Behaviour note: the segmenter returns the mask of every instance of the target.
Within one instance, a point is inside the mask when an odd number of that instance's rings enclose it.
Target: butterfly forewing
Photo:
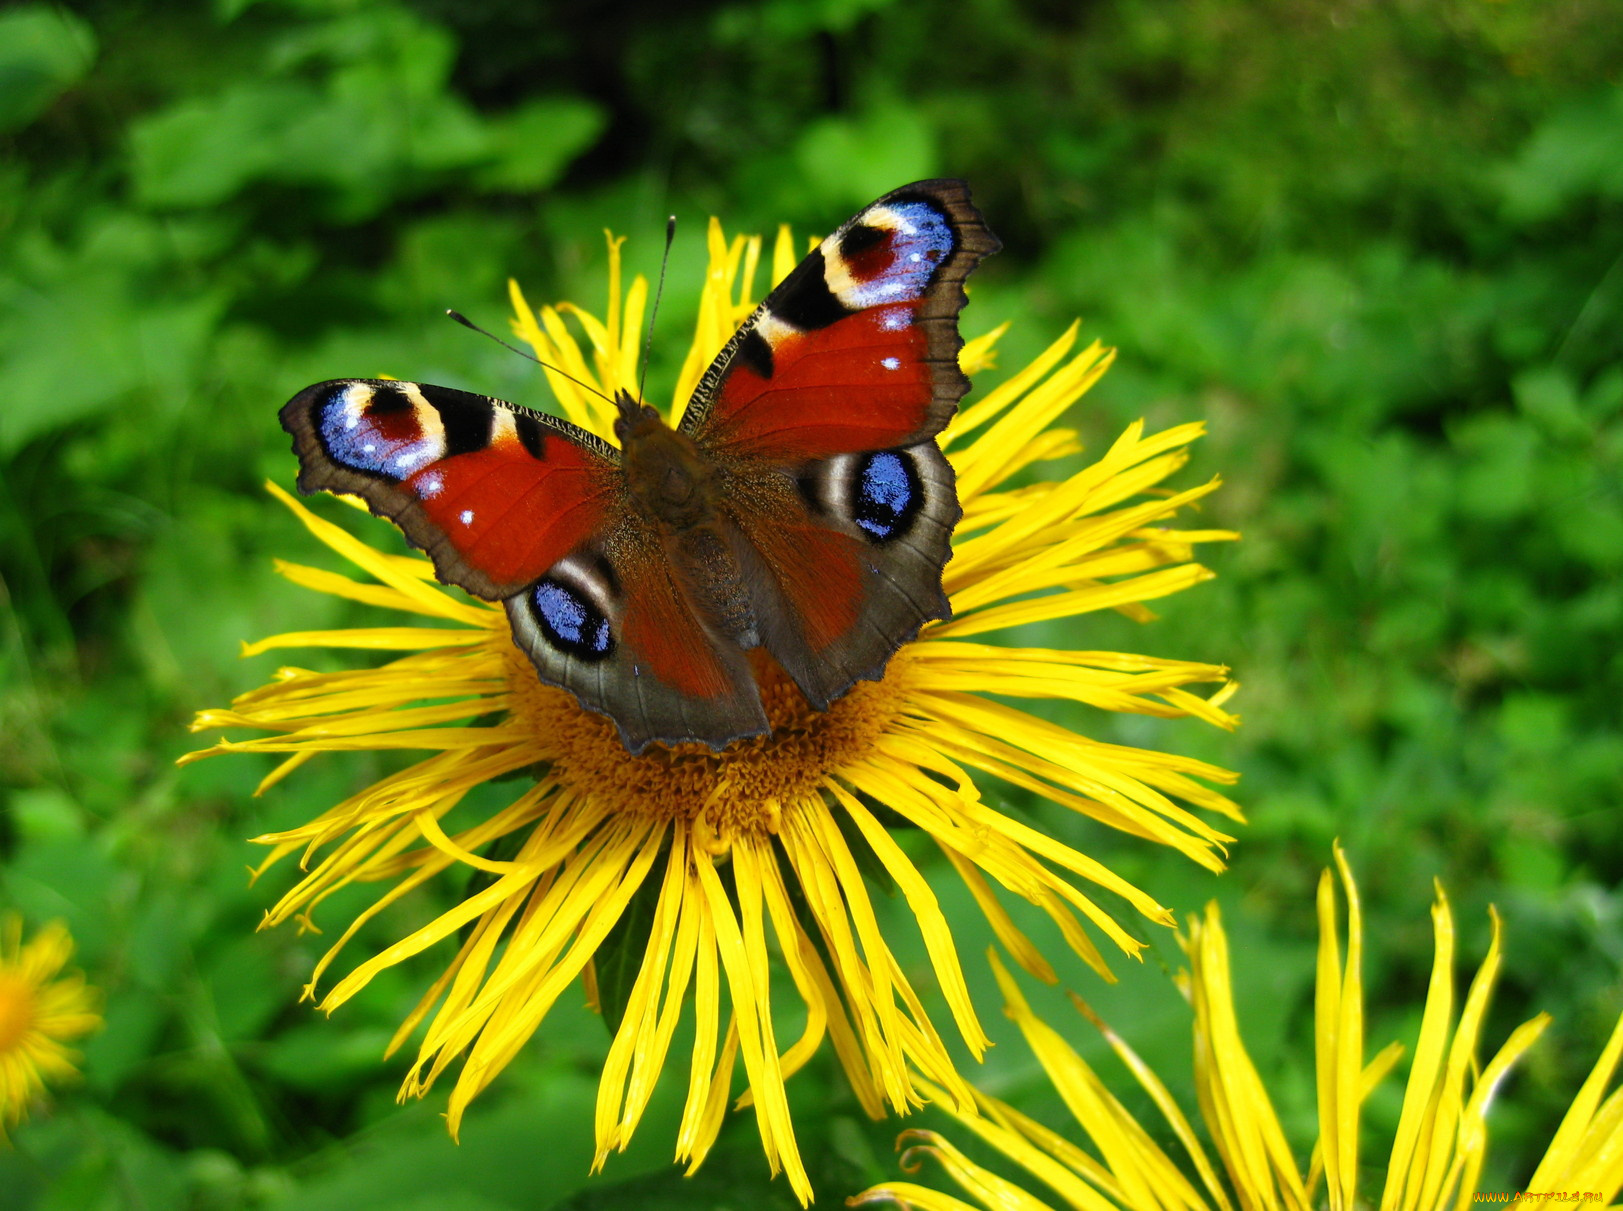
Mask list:
[[[305,493],[326,490],[362,497],[374,513],[395,520],[410,541],[430,555],[440,579],[494,602],[517,593],[600,530],[618,489],[617,452],[597,438],[563,421],[488,397],[443,387],[392,380],[335,380],[308,387],[284,406],[280,415],[302,464],[297,486]]]
[[[980,259],[1001,247],[970,202],[968,187],[959,180],[917,182],[879,198],[818,245],[755,310],[702,378],[681,425],[701,440],[746,456],[782,463],[916,444],[944,429],[969,384],[956,362],[962,345],[956,318],[966,300],[961,284]]]

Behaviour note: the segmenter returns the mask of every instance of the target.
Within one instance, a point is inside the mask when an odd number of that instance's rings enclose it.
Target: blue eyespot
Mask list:
[[[856,310],[889,302],[902,302],[922,297],[936,271],[954,249],[955,237],[946,217],[934,204],[923,200],[899,200],[888,203],[885,208],[896,223],[894,230],[883,230],[883,241],[888,243],[894,254],[889,266],[879,277],[847,288],[840,298],[850,309]]]
[[[852,516],[858,526],[875,542],[886,542],[899,536],[909,529],[923,502],[923,487],[912,459],[897,451],[880,451],[866,455],[858,465],[851,505]]]
[[[339,385],[316,405],[316,423],[323,446],[335,462],[349,469],[398,481],[405,478],[443,454],[442,442],[424,432],[415,402],[402,390],[353,383]]]
[[[553,579],[547,579],[537,583],[529,597],[532,613],[550,643],[564,653],[586,661],[601,660],[610,655],[614,647],[609,621],[590,599],[572,587]]]

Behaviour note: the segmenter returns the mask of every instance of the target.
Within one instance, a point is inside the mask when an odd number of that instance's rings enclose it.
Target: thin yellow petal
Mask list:
[[[398,592],[412,603],[411,608],[418,612],[472,625],[481,625],[489,611],[458,601],[439,587],[431,587],[417,578],[403,574],[395,563],[353,537],[336,525],[319,518],[274,482],[266,481],[265,488],[291,510],[304,526],[318,539],[334,551]]]
[[[953,942],[951,931],[933,892],[917,869],[873,816],[856,798],[833,782],[828,788],[847,812],[904,895],[921,929],[935,974],[964,1040],[978,1060],[990,1044],[975,1013]]]
[[[1163,1206],[1193,1206],[1199,1203],[1188,1183],[1085,1062],[1057,1033],[1033,1013],[1007,970],[992,953],[990,960],[1005,1001],[1005,1012],[1018,1026],[1064,1103],[1098,1149],[1105,1166],[1121,1187],[1122,1201],[1128,1206],[1152,1211]]]
[[[915,1183],[897,1181],[880,1184],[845,1199],[847,1207],[889,1205],[903,1211],[980,1211],[980,1209],[953,1196]]]
[[[906,1140],[923,1140],[927,1142],[909,1147],[903,1155],[901,1165],[905,1172],[914,1172],[920,1165],[920,1157],[928,1156],[938,1161],[949,1176],[984,1205],[1004,1211],[1052,1211],[1051,1207],[1003,1178],[974,1163],[947,1140],[933,1131],[908,1130],[902,1134],[899,1143]],[[855,1200],[848,1200],[848,1205],[862,1205]],[[938,1206],[952,1206],[947,1202],[939,1202]]]
[[[719,976],[714,927],[708,902],[693,864],[686,863],[688,884],[685,890],[685,900],[698,924],[698,937],[695,973],[695,1030],[690,1067],[688,1092],[678,1132],[675,1158],[679,1162],[690,1158],[696,1166],[709,1147],[705,1139],[706,1111],[715,1063],[719,1025]],[[728,1057],[724,1065],[730,1079],[732,1061]],[[736,1035],[729,1029],[730,1045],[736,1046]],[[724,1107],[727,1089],[724,1085],[721,1096]]]
[[[1528,1184],[1528,1189],[1595,1188],[1604,1181],[1610,1184],[1604,1195],[1609,1199],[1615,1197],[1623,1183],[1623,1133],[1615,1125],[1598,1140],[1593,1132],[1604,1092],[1623,1054],[1623,1016],[1620,1016],[1608,1041],[1564,1117],[1543,1158]],[[1588,1179],[1582,1187],[1571,1184],[1580,1168],[1591,1169],[1604,1176]],[[1611,1151],[1612,1170],[1596,1163],[1603,1148]],[[1610,1101],[1623,1106],[1615,1093]]]
[[[1061,361],[1074,345],[1080,328],[1080,321],[1073,321],[1066,331],[1025,367],[972,403],[959,409],[938,440],[942,449],[946,450],[961,444],[966,435],[989,423],[1023,397]],[[961,469],[965,461],[973,461],[973,456],[954,452],[953,460]],[[966,490],[961,495],[974,495]]]
[[[1470,1098],[1461,1117],[1456,1146],[1460,1175],[1456,1206],[1462,1210],[1470,1206],[1487,1150],[1487,1114],[1494,1096],[1510,1069],[1537,1040],[1552,1020],[1548,1014],[1541,1014],[1517,1027],[1476,1079]]]
[[[1345,965],[1340,960],[1333,877],[1327,871],[1320,879],[1318,897],[1319,943],[1315,1005],[1318,1103],[1322,1152],[1329,1205],[1333,1211],[1349,1211],[1354,1206],[1362,1064],[1362,994],[1359,981],[1362,953],[1361,913],[1355,886],[1339,843],[1333,850],[1348,908],[1348,947]]]
[[[1213,1136],[1214,1146],[1223,1158],[1241,1205],[1285,1207],[1292,1211],[1309,1211],[1309,1200],[1280,1123],[1240,1035],[1233,1000],[1227,943],[1216,903],[1208,906],[1205,922],[1192,921],[1186,950],[1192,963],[1190,986],[1196,1014],[1196,1083],[1203,1116]]]
[[[772,277],[771,284],[774,288],[788,276],[800,259],[796,253],[792,233],[788,224],[780,224],[773,245]]]
[[[1379,1211],[1414,1206],[1432,1158],[1432,1140],[1426,1132],[1428,1117],[1443,1069],[1453,1005],[1453,970],[1455,933],[1447,898],[1440,883],[1435,883],[1435,900],[1431,911],[1434,933],[1434,958],[1421,1026],[1392,1149]]]
[[[706,852],[695,850],[695,863],[716,930],[717,945],[735,1008],[740,1048],[751,1088],[756,1092],[756,1118],[767,1159],[775,1175],[781,1165],[786,1172],[793,1191],[803,1204],[811,1200],[811,1189],[795,1141],[773,1035],[766,988],[759,985],[756,968],[764,962],[764,939],[761,933],[759,880],[748,845],[734,846],[733,861],[742,921],[734,919],[726,893]]]
[[[996,898],[995,894],[976,865],[951,848],[943,845],[941,850],[960,875],[991,926],[996,937],[1017,964],[1034,977],[1049,985],[1058,984],[1059,976],[1031,940],[1016,924]]]
[[[658,998],[681,914],[681,896],[686,873],[679,851],[673,848],[667,859],[665,875],[657,899],[646,950],[600,1076],[595,1119],[596,1152],[593,1163],[594,1172],[601,1168],[610,1150],[624,1148],[638,1119],[636,1113],[621,1117],[625,1087],[635,1056],[643,1049],[658,1045]]]
[[[1123,1038],[1107,1026],[1082,999],[1073,992],[1069,996],[1076,1007],[1098,1030],[1155,1104],[1183,1146],[1203,1184],[1207,1195],[1220,1211],[1229,1211],[1231,1205],[1213,1166],[1192,1126],[1164,1084]],[[1190,1188],[1186,1202],[1188,1206],[1203,1206],[1199,1197]]]

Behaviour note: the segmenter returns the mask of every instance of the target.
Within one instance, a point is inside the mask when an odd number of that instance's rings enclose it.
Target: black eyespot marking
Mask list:
[[[481,407],[469,407],[470,398],[467,393],[457,392],[453,395],[445,390],[424,384],[418,388],[438,412],[444,429],[444,457],[480,451],[489,445],[493,407],[487,403]]]
[[[538,459],[544,458],[544,450],[545,438],[543,426],[534,417],[515,413],[514,420],[516,433],[521,445],[531,457]]]
[[[825,276],[825,262],[821,249],[814,249],[780,285],[781,296],[774,302],[773,311],[781,319],[801,331],[820,329],[847,317],[851,312],[829,289]]]
[[[612,563],[600,554],[592,554],[591,572],[606,591],[611,599],[618,598],[622,591],[621,581]]]
[[[855,258],[878,245],[886,239],[889,233],[881,228],[865,224],[859,224],[852,227],[841,239],[839,249],[842,256],[846,258]]]
[[[758,329],[752,328],[742,340],[738,348],[738,361],[763,379],[770,379],[773,373],[774,361],[771,346]]]
[[[863,456],[852,479],[851,516],[871,541],[881,543],[893,540],[908,532],[923,505],[924,488],[913,460],[904,451],[878,451]]]
[[[527,596],[526,603],[548,642],[567,655],[589,662],[601,661],[611,655],[615,647],[608,619],[589,598],[576,589],[552,577],[538,582]]]
[[[374,387],[371,397],[365,406],[364,413],[367,417],[378,417],[412,410],[415,405],[404,391],[381,385]],[[345,387],[337,390],[329,397],[329,402],[341,402],[349,390]]]
[[[813,515],[820,516],[828,512],[820,490],[822,481],[818,467],[814,464],[803,468],[795,477],[794,483],[798,494],[802,501]]]

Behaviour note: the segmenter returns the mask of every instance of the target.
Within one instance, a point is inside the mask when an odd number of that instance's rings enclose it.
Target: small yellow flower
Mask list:
[[[1436,956],[1396,1133],[1379,1158],[1360,1154],[1360,1108],[1403,1055],[1401,1044],[1390,1044],[1365,1064],[1361,977],[1362,927],[1356,887],[1339,847],[1335,857],[1348,907],[1347,955],[1341,960],[1334,878],[1325,871],[1317,893],[1320,930],[1316,994],[1316,1064],[1320,1135],[1309,1153],[1293,1152],[1241,1037],[1234,1007],[1227,942],[1215,904],[1182,940],[1191,967],[1181,984],[1194,1009],[1195,1083],[1200,1113],[1217,1162],[1160,1080],[1079,998],[1073,998],[1160,1111],[1185,1158],[1182,1164],[1166,1153],[1060,1034],[1033,1013],[1006,969],[993,958],[1006,1006],[1092,1146],[1082,1148],[996,1099],[976,1092],[978,1114],[966,1112],[942,1091],[937,1098],[963,1125],[1042,1182],[1066,1205],[1095,1211],[1229,1208],[1350,1211],[1363,1206],[1388,1211],[1465,1210],[1503,1192],[1481,1191],[1478,1183],[1488,1143],[1487,1112],[1502,1079],[1550,1022],[1544,1013],[1520,1025],[1485,1066],[1476,1057],[1483,1017],[1501,962],[1500,918],[1493,913],[1490,947],[1454,1020],[1454,927],[1447,899],[1439,885],[1432,911]],[[1575,1202],[1609,1205],[1623,1186],[1623,1088],[1602,1099],[1623,1050],[1622,1018],[1515,1205],[1533,1209]],[[973,1162],[937,1132],[911,1131],[903,1167],[912,1173],[927,1154],[985,1206],[1003,1211],[1045,1211],[1051,1204]],[[877,1186],[848,1200],[849,1205],[894,1204],[920,1211],[973,1211],[956,1197],[908,1181]],[[1358,1187],[1385,1171],[1377,1189]]]
[[[439,943],[455,948],[446,970],[394,1037],[396,1048],[427,1023],[402,1095],[419,1095],[460,1058],[447,1118],[454,1134],[470,1100],[493,1080],[577,977],[616,1022],[596,1114],[597,1162],[626,1144],[645,1109],[690,992],[697,1024],[675,1154],[696,1166],[716,1139],[741,1057],[766,1156],[804,1201],[812,1194],[795,1143],[785,1084],[828,1037],[863,1107],[875,1117],[921,1105],[915,1071],[971,1107],[971,1094],[881,930],[862,875],[882,868],[915,915],[955,1028],[977,1056],[986,1045],[936,893],[885,822],[913,825],[956,868],[1017,963],[1046,981],[1055,974],[1000,903],[994,884],[1040,907],[1088,965],[1109,972],[1086,922],[1129,955],[1141,946],[1087,890],[1102,887],[1157,924],[1173,923],[1164,907],[1095,860],[986,804],[971,775],[984,774],[1218,870],[1224,836],[1200,812],[1240,818],[1232,802],[1210,787],[1234,776],[1197,760],[1095,741],[1009,705],[1007,698],[1052,699],[1233,727],[1224,667],[1145,656],[985,644],[988,632],[1110,609],[1147,618],[1145,603],[1210,577],[1192,558],[1193,544],[1235,537],[1226,531],[1168,529],[1168,520],[1217,486],[1162,489],[1202,427],[1190,424],[1150,436],[1136,423],[1099,459],[1062,479],[1009,486],[1013,476],[1081,449],[1072,430],[1052,427],[1111,361],[1097,342],[1077,352],[1075,326],[1033,362],[960,412],[941,440],[956,469],[965,514],[944,579],[955,613],[897,652],[881,682],[860,682],[825,713],[810,709],[788,681],[761,673],[772,733],[716,752],[695,744],[628,755],[609,722],[541,682],[511,640],[503,610],[439,588],[426,560],[377,552],[275,491],[319,539],[367,573],[364,581],[286,563],[280,571],[305,587],[450,624],[286,633],[247,646],[246,652],[307,645],[409,652],[382,667],[324,674],[290,667],[225,710],[203,711],[195,728],[246,727],[275,733],[206,751],[289,753],[261,790],[321,751],[423,749],[433,755],[359,792],[306,825],[257,839],[272,847],[265,868],[299,852],[306,872],[266,918],[309,926],[318,902],[351,882],[387,886],[319,962],[306,994],[369,919],[428,880],[480,871],[484,882],[455,908],[353,967],[320,1000],[330,1012],[387,967]],[[618,241],[610,240],[608,312],[600,318],[569,304],[532,311],[514,286],[515,329],[543,359],[608,396],[637,386],[637,347],[647,286],[639,277],[622,296]],[[725,239],[714,221],[698,329],[674,396],[679,411],[705,367],[749,310],[761,239]],[[508,807],[482,820],[440,824],[473,786],[522,771],[532,779]],[[595,959],[614,930],[636,925],[640,969],[606,1005]],[[564,416],[606,434],[612,417],[602,398],[549,370]],[[769,995],[771,966],[781,961],[806,1012],[800,1037],[781,1040]],[[972,375],[988,367],[999,330],[968,343],[962,361]],[[774,252],[775,281],[793,268],[793,246],[783,230]]]
[[[60,974],[73,951],[73,942],[64,924],[52,921],[23,944],[21,918],[13,913],[0,914],[0,1139],[25,1116],[28,1105],[43,1093],[46,1083],[74,1076],[75,1053],[63,1044],[101,1026],[96,994],[86,986],[80,973]]]

